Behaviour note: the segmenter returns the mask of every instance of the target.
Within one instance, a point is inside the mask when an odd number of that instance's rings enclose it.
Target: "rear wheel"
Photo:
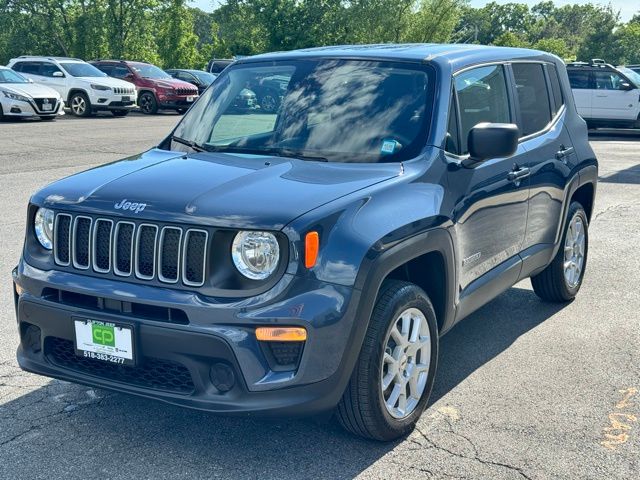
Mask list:
[[[402,281],[390,280],[384,282],[377,300],[358,360],[349,383],[337,409],[337,418],[344,428],[359,436],[376,440],[389,441],[407,434],[412,430],[427,405],[435,376],[438,347],[438,338],[435,312],[427,295],[416,285]]]
[[[143,92],[138,99],[138,105],[142,113],[147,114],[156,114],[158,111],[158,105],[157,101],[155,97],[152,93],[148,92]]]
[[[128,115],[129,114],[129,110],[111,110],[112,115],[115,117],[124,117]]]
[[[88,98],[87,95],[81,92],[77,92],[72,95],[69,102],[71,113],[76,116],[81,117],[89,117],[92,113],[92,107]]]
[[[581,204],[577,202],[572,202],[569,209],[560,248],[550,265],[537,275],[531,277],[532,286],[536,294],[544,300],[556,302],[566,302],[574,299],[580,289],[586,268],[588,248],[588,222],[586,214]]]

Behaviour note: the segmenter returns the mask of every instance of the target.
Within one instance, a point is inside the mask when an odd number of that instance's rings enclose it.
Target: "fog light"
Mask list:
[[[228,391],[232,389],[235,383],[235,376],[233,371],[231,367],[226,364],[222,363],[216,363],[211,367],[210,372],[210,378],[212,382],[216,389],[223,393]]]
[[[41,351],[41,329],[35,325],[27,324],[28,326],[23,329],[23,333],[22,338],[23,347],[32,353],[37,353]]]

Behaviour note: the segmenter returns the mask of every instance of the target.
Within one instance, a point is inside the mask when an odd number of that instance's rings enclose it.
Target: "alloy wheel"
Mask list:
[[[74,114],[78,116],[82,116],[85,112],[87,107],[85,99],[82,96],[78,95],[73,97],[71,104],[71,109]]]
[[[582,219],[579,215],[575,215],[570,223],[566,236],[564,248],[564,274],[567,285],[571,288],[575,288],[580,281],[584,264],[585,246],[586,239],[585,234],[585,227]]]
[[[431,358],[431,339],[428,323],[425,316],[419,309],[409,308],[401,313],[395,321],[387,334],[382,362],[381,375],[381,387],[383,400],[388,413],[396,419],[406,418],[415,410],[425,390],[427,382]]]

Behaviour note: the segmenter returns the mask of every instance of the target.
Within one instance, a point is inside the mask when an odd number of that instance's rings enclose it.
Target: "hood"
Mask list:
[[[124,88],[131,89],[136,87],[132,83],[122,80],[111,77],[75,77],[78,79],[90,83],[112,87]]]
[[[159,79],[145,78],[145,80],[154,84],[158,86],[168,88],[183,89],[187,89],[196,90],[196,86],[192,84],[172,77],[167,79]]]
[[[343,196],[400,175],[400,164],[360,164],[326,163],[277,157],[215,153],[203,153],[187,155],[155,149],[141,155],[83,172],[51,184],[40,191],[31,199],[34,203],[55,208],[97,214],[189,224],[202,224],[223,227],[267,229],[279,230],[291,221],[309,211]],[[125,211],[122,206],[131,207]]]
[[[59,93],[51,88],[41,84],[33,83],[0,83],[0,90],[3,90],[33,98],[54,98],[61,99]]]

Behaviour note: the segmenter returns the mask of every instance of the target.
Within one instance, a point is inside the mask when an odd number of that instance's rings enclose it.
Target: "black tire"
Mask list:
[[[111,110],[112,115],[115,117],[124,117],[128,115],[129,114],[129,110]]]
[[[142,92],[138,98],[138,106],[143,114],[156,114],[158,111],[158,104],[154,94],[150,92]]]
[[[580,289],[587,266],[588,252],[588,220],[584,209],[580,203],[574,201],[571,204],[567,216],[559,249],[551,264],[546,267],[543,271],[536,275],[531,277],[531,281],[534,291],[541,299],[552,302],[566,302],[574,299]],[[577,215],[581,221],[584,229],[584,250],[583,263],[576,285],[570,285],[565,275],[565,244],[571,223]]]
[[[74,116],[81,117],[88,117],[92,115],[92,107],[88,97],[85,93],[81,92],[74,92],[69,99],[69,104],[71,112]]]
[[[357,362],[348,385],[337,408],[336,416],[341,425],[350,432],[361,437],[383,441],[390,441],[410,433],[426,407],[433,385],[437,365],[438,351],[438,340],[436,316],[432,304],[424,291],[412,283],[395,280],[386,280],[380,290]],[[431,353],[426,383],[420,399],[411,413],[403,418],[394,418],[389,412],[384,402],[382,387],[383,359],[387,339],[400,314],[410,308],[417,308],[426,318],[431,340]]]
[[[54,116],[40,116],[41,120],[46,121],[52,121],[56,120],[56,117]]]
[[[0,104],[0,122],[2,122],[5,118],[2,107]]]
[[[184,108],[180,108],[182,109],[176,109],[176,112],[180,115],[181,115],[185,114],[188,109]]]

